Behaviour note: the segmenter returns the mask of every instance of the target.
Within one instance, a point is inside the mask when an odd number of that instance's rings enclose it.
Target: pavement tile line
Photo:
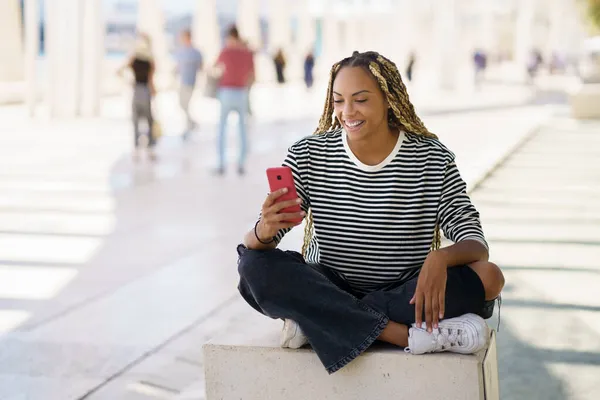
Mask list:
[[[191,331],[199,325],[218,314],[223,310],[235,303],[238,299],[239,295],[236,293],[210,311],[210,312],[202,316],[188,326],[172,335],[172,336],[157,346],[146,352],[107,378],[100,384],[90,389],[87,393],[82,396],[77,398],[76,400],[84,400],[89,398],[108,384],[126,373],[144,360],[159,352],[159,351],[187,333]],[[162,388],[160,389],[172,391],[175,389],[167,388]],[[158,385],[150,383],[153,387]]]
[[[546,122],[542,122],[530,130],[516,143],[511,148],[506,151],[504,156],[499,158],[485,173],[481,174],[480,178],[474,181],[468,191],[469,194],[471,194],[481,187],[490,176],[496,171],[509,161],[514,154],[530,142],[540,133]]]
[[[99,300],[109,297],[120,289],[134,283],[143,278],[151,275],[160,269],[168,267],[168,264],[160,264],[156,270],[150,270],[138,275],[132,276],[129,280],[122,282],[120,286],[108,289],[70,305],[59,312],[37,321],[31,324],[26,324],[22,327],[16,330],[16,332],[32,332],[41,327],[47,324],[60,319],[72,313],[77,311],[82,307],[92,304]],[[197,248],[191,248],[189,252],[187,252],[174,260],[174,263],[185,260],[198,253]],[[60,263],[55,263],[55,265],[64,265]],[[2,260],[0,260],[0,267],[2,264]],[[21,264],[28,264],[25,262],[21,262]],[[60,236],[69,236],[60,234]],[[83,235],[78,235],[76,236],[80,237]],[[33,263],[37,265],[38,263]]]

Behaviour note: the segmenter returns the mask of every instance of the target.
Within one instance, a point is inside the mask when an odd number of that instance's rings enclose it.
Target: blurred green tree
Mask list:
[[[588,14],[591,22],[597,30],[600,29],[600,0],[587,0],[587,4]]]

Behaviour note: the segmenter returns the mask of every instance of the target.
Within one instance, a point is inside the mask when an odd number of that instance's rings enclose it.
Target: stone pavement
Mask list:
[[[5,131],[0,140],[0,332],[6,332],[0,339],[0,399],[141,399],[174,397],[201,377],[200,345],[209,338],[240,327],[249,310],[236,296],[235,246],[252,222],[267,189],[263,169],[280,163],[290,143],[313,131],[316,120],[305,108],[316,107],[312,95],[293,87],[276,89],[285,95],[288,106],[279,108],[278,98],[257,88],[256,116],[251,129],[251,151],[248,174],[242,178],[232,174],[217,179],[208,172],[214,161],[214,128],[209,117],[212,111],[196,103],[195,111],[207,116],[201,131],[185,145],[176,134],[176,115],[167,109],[163,122],[167,130],[159,149],[160,160],[155,166],[145,162],[135,165],[130,161],[131,135],[125,109],[118,115],[118,99],[105,103],[104,119],[45,122],[44,117],[29,122],[18,117],[25,114],[19,107],[0,109]],[[472,186],[555,109],[523,93],[503,97],[492,90],[475,95],[470,104],[465,97],[446,97],[446,108],[428,108],[425,101],[418,103],[426,123],[457,155],[462,173]],[[285,246],[296,247],[302,233],[298,229],[287,237]],[[232,129],[229,151],[234,162],[235,133]]]
[[[498,337],[501,389],[502,399],[566,399],[591,400],[600,398],[600,299],[597,295],[600,279],[600,122],[577,122],[567,119],[557,118],[549,121],[478,187],[472,197],[481,213],[485,231],[491,247],[491,258],[502,266],[506,279],[502,312],[502,325]]]

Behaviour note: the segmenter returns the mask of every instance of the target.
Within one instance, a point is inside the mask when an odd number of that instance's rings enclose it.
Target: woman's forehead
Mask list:
[[[372,92],[378,91],[379,87],[373,76],[363,67],[357,67],[342,67],[338,72],[333,83],[333,90],[338,93],[343,94],[349,93],[350,94],[363,90],[368,90]]]

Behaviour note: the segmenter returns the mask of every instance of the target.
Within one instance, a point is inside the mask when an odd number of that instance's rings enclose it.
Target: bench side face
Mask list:
[[[329,376],[312,351],[296,351],[287,349],[209,344],[204,346],[206,388],[207,400],[227,399],[262,400],[274,399],[301,400],[312,398],[326,400],[342,399],[397,398],[399,394],[410,393],[411,397],[435,400],[484,400],[484,384],[481,358],[474,356],[465,356],[453,354],[445,354],[418,356],[407,355],[399,351],[366,353],[341,370]]]
[[[490,336],[490,343],[485,357],[483,361],[483,374],[485,394],[485,400],[500,400],[499,389],[498,363],[497,358],[497,353],[496,332],[492,330]]]

